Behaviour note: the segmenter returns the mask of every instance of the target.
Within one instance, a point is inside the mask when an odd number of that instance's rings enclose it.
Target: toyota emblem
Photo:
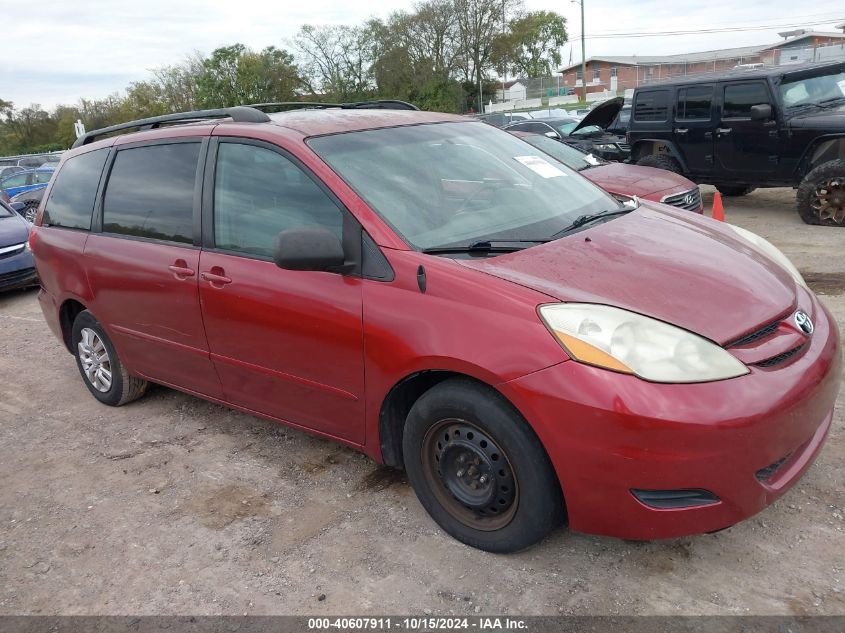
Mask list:
[[[809,316],[804,312],[799,310],[795,315],[794,318],[795,323],[801,331],[808,335],[812,334],[814,330],[813,324]]]

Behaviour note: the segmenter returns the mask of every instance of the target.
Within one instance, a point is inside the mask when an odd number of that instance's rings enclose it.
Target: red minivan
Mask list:
[[[490,551],[511,552],[534,543],[566,520],[573,530],[633,539],[664,538],[723,529],[767,507],[799,478],[817,455],[829,430],[841,374],[839,328],[787,258],[768,242],[748,231],[658,203],[621,202],[519,138],[480,122],[378,102],[305,108],[270,114],[250,106],[163,116],[88,133],[65,155],[42,204],[30,242],[42,288],[39,298],[47,323],[74,356],[88,391],[103,404],[118,406],[139,398],[150,381],[335,439],[406,472],[422,504],[445,531],[467,544]]]

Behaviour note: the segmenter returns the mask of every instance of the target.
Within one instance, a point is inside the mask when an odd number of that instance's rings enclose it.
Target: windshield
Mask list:
[[[574,170],[579,171],[595,166],[603,164],[605,162],[590,154],[585,153],[562,142],[540,135],[530,135],[521,137],[524,141],[530,144]]]
[[[538,241],[549,238],[580,216],[621,208],[619,202],[563,165],[549,159],[540,151],[508,133],[484,124],[458,122],[389,128],[337,134],[312,139],[309,144],[344,180],[412,246],[423,249],[488,240]]]
[[[0,201],[0,218],[11,217],[14,213],[11,209],[7,207],[6,203]]]
[[[816,105],[828,102],[837,102],[845,99],[845,72],[834,72],[829,74],[785,82],[779,86],[780,97],[785,107],[796,107],[806,105]]]

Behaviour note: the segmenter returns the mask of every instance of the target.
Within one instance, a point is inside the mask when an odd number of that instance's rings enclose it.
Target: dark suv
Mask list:
[[[712,183],[724,195],[744,195],[758,187],[792,186],[798,189],[797,200],[798,212],[806,223],[845,227],[845,62],[812,65],[739,68],[724,73],[681,78],[637,88],[633,100],[633,110],[628,135],[632,150],[632,162],[672,170],[700,183]]]

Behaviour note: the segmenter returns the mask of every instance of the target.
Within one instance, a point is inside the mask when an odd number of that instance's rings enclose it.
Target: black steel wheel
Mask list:
[[[505,453],[490,436],[471,423],[457,419],[446,419],[438,422],[430,428],[424,440],[423,468],[427,483],[441,502],[450,512],[475,529],[487,531],[501,528],[509,523],[518,505],[518,487],[511,464]]]
[[[829,226],[845,227],[845,160],[834,160],[823,164],[810,171],[799,186],[797,196],[797,205],[799,214],[805,223]]]
[[[483,550],[502,553],[517,551],[536,543],[562,522],[565,514],[562,494],[552,465],[540,441],[520,414],[497,391],[469,379],[453,378],[434,386],[416,401],[408,416],[403,436],[403,457],[409,480],[422,504],[433,518],[447,533],[464,543]]]

